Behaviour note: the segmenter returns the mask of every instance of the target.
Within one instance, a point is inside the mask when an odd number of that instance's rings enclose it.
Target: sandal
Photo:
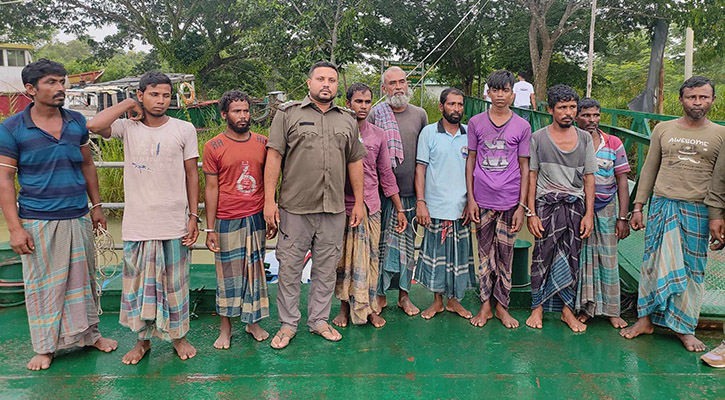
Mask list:
[[[326,324],[324,328],[321,330],[317,330],[310,328],[310,333],[318,335],[329,341],[336,342],[341,340],[342,339],[342,335],[338,332],[333,329],[329,324]],[[333,338],[336,332],[339,336],[339,338],[335,339],[333,339]],[[326,337],[325,334],[329,334]]]
[[[282,349],[288,346],[291,340],[295,337],[295,333],[288,329],[283,328],[278,331],[273,338],[270,344],[271,347],[278,350]],[[282,342],[286,339],[288,339],[286,344],[278,346],[275,346],[275,339],[277,339],[278,343]]]

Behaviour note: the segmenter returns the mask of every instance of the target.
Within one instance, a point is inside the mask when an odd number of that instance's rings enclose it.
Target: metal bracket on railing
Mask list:
[[[192,305],[192,308],[190,313],[189,318],[195,320],[199,318],[198,314],[196,314],[196,310],[198,306],[202,303],[201,294],[202,294],[204,289],[205,289],[205,285],[203,285],[199,288],[192,289],[190,294],[195,293],[198,295],[194,298]]]

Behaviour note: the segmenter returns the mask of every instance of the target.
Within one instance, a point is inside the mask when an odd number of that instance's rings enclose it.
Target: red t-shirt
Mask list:
[[[202,161],[202,170],[206,175],[218,175],[219,194],[216,218],[224,220],[236,219],[250,216],[262,211],[264,207],[264,195],[263,174],[267,151],[266,149],[267,137],[251,132],[250,138],[242,142],[231,139],[222,133],[207,142],[204,147]]]

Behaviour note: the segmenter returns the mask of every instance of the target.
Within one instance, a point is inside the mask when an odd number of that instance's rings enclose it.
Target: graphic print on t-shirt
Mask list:
[[[707,166],[700,166],[703,158],[708,151],[709,142],[704,140],[687,138],[683,138],[671,138],[668,140],[668,144],[676,148],[677,157],[677,161],[670,161],[670,166],[677,164],[679,167],[690,170],[698,171],[708,168]]]
[[[483,170],[494,171],[503,171],[507,169],[509,165],[508,157],[509,157],[510,150],[507,146],[506,139],[499,134],[487,134],[484,134],[483,142],[485,147],[481,161],[481,166]]]
[[[248,173],[250,168],[249,161],[241,161],[242,168],[242,172],[237,182],[236,187],[239,192],[243,194],[248,195],[252,193],[256,190],[257,184],[256,180],[253,176]]]

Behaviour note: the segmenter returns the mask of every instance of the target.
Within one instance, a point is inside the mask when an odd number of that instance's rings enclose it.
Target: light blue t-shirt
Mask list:
[[[458,132],[453,136],[445,131],[442,121],[425,126],[419,134],[416,162],[427,166],[425,181],[425,198],[431,218],[446,220],[457,220],[461,218],[467,201],[467,194],[465,172],[468,149],[467,126],[462,124]]]

